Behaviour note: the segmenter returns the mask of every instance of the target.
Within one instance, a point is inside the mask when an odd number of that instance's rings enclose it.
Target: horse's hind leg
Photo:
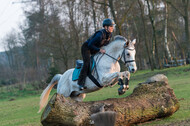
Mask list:
[[[83,101],[83,100],[86,96],[86,94],[84,93],[81,94],[77,92],[72,92],[70,96],[73,100],[78,101]]]

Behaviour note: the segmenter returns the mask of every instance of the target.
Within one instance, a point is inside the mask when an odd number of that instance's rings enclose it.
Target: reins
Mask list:
[[[119,61],[119,60],[106,53],[104,53],[104,54],[117,61]]]
[[[122,57],[123,55],[124,59],[124,64],[132,62],[135,62],[135,60],[130,60],[126,61],[125,50],[126,49],[132,51],[136,48],[130,49],[131,48],[126,48],[124,47],[122,54],[120,59],[117,59],[110,55],[106,53],[104,53],[104,54],[113,59],[117,61],[118,62]]]

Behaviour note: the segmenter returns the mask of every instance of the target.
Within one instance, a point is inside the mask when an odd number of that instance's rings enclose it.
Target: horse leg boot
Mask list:
[[[120,89],[119,87],[118,92],[119,95],[122,95],[126,92],[122,89],[124,89],[124,84],[122,79],[120,77],[118,80],[118,85],[120,85]]]
[[[130,73],[128,71],[122,72],[123,74],[122,78],[123,77],[127,78],[125,79],[125,83],[123,83],[123,79],[119,78],[118,80],[118,82],[119,80],[118,85],[120,85],[120,89],[119,87],[118,92],[119,95],[123,95],[125,92],[125,91],[129,89],[129,83]]]
[[[129,85],[130,73],[129,71],[125,71],[125,79],[126,77],[125,81],[126,89],[127,91],[129,89]]]

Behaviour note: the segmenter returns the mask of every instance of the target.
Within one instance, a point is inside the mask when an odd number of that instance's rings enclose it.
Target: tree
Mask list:
[[[155,21],[154,5],[154,3],[155,5],[154,0],[153,1],[152,6],[153,10],[153,14],[150,9],[150,4],[149,0],[145,0],[147,1],[148,9],[148,13],[152,28],[153,35],[152,36],[152,54],[153,64],[155,64],[155,60],[157,64],[158,62],[159,68],[161,68],[161,64],[160,59],[158,55],[158,51],[157,42],[156,34]]]
[[[166,0],[166,2],[170,5],[183,17],[185,24],[184,23],[185,38],[186,46],[184,46],[185,50],[188,50],[188,54],[190,51],[190,44],[189,29],[189,12],[188,14],[189,10],[188,12],[189,4],[189,0],[182,0],[178,1],[180,6],[180,3],[183,7],[183,12],[173,4],[174,2],[169,1],[171,0]],[[185,59],[185,56],[182,58]]]
[[[168,25],[168,9],[166,1],[164,4],[165,4],[165,22],[164,31],[165,35],[164,33],[164,41],[165,39],[164,43],[165,41],[165,46],[167,54],[169,60],[171,60],[171,55],[168,44],[168,39],[167,41],[168,35],[167,29]]]
[[[145,44],[148,57],[150,64],[152,72],[154,69],[153,59],[151,59],[151,54],[149,48],[149,46],[147,45],[149,45],[147,40],[146,33],[147,33],[146,30],[145,22],[144,17],[144,10],[143,12],[144,8],[143,9],[140,1],[141,0],[138,0],[138,2],[141,14],[141,17],[143,25],[144,36],[143,36]]]

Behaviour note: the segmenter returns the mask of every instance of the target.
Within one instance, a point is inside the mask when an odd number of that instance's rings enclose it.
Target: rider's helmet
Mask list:
[[[108,26],[114,26],[115,24],[115,23],[112,19],[106,18],[108,19],[104,19],[103,23],[103,27]]]

